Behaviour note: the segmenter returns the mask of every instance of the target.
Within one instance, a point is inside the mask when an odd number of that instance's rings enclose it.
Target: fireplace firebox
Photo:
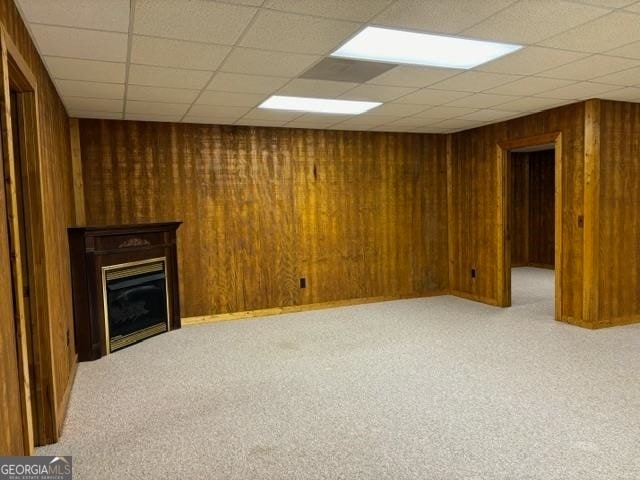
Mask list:
[[[176,230],[182,222],[169,222],[148,224],[89,227],[74,227],[68,229],[70,249],[76,350],[80,361],[94,360],[148,338],[180,327],[180,317],[177,268]]]
[[[105,311],[107,348],[107,352],[113,352],[144,339],[169,330],[165,262],[164,257],[125,264],[103,267],[103,295]]]

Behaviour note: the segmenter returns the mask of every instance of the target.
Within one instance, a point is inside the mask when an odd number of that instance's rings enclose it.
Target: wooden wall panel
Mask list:
[[[87,222],[97,224],[184,220],[179,232],[181,309],[185,317],[375,297],[397,297],[423,295],[448,289],[447,250],[446,137],[411,134],[217,126],[112,121],[80,120],[80,130]],[[299,288],[299,277],[306,277],[307,288]]]
[[[66,227],[76,222],[73,200],[73,185],[70,158],[68,116],[13,1],[1,1],[0,6],[0,22],[19,55],[33,74],[37,83],[37,119],[39,127],[40,153],[40,163],[36,171],[41,189],[41,203],[33,206],[34,215],[41,219],[41,233],[44,248],[34,260],[36,272],[47,272],[36,280],[46,291],[47,304],[42,309],[43,314],[37,319],[39,332],[48,338],[40,338],[40,344],[44,349],[40,382],[37,388],[48,404],[42,412],[41,432],[37,432],[41,444],[56,441],[64,417],[66,402],[75,366],[75,349],[73,343],[73,326],[68,251],[66,233]]]
[[[596,280],[599,293],[599,326],[617,325],[640,321],[640,117],[640,104],[608,101],[601,101],[601,110],[599,206],[599,248],[597,254],[599,273]]]
[[[510,179],[511,192],[509,209],[510,213],[511,255],[511,267],[526,266],[529,264],[529,160],[529,153],[512,153],[510,161]]]
[[[555,251],[554,245],[555,239],[554,217],[555,213],[554,201],[555,183],[555,161],[553,149],[539,152],[533,152],[529,154],[529,210],[528,219],[529,223],[528,232],[528,264],[532,266],[548,267],[553,268]]]
[[[8,230],[6,221],[7,213],[4,181],[0,185],[0,427],[0,456],[11,455],[24,455],[25,451],[23,443],[25,434],[23,430],[21,413],[21,390],[18,363],[18,347],[16,335],[16,326],[14,318],[14,307]],[[4,179],[4,171],[3,162],[0,160],[0,178]]]
[[[563,244],[568,246],[563,249],[562,268],[562,319],[578,324],[582,318],[582,306],[583,231],[577,220],[583,213],[584,183],[584,103],[579,103],[528,116],[455,134],[452,140],[452,199],[454,215],[450,220],[454,263],[450,282],[452,290],[462,295],[494,304],[498,303],[500,283],[496,266],[499,262],[498,256],[502,250],[500,228],[498,221],[499,197],[497,176],[499,171],[498,158],[498,143],[554,132],[562,132],[563,175],[562,180],[563,212]],[[471,278],[470,271],[474,267],[477,273],[476,278]]]

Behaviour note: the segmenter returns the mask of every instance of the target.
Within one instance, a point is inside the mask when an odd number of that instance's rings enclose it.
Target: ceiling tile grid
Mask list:
[[[156,0],[16,0],[19,9],[69,114],[76,117],[266,126],[445,133],[479,126],[594,97],[640,102],[640,0]],[[367,25],[381,26],[521,44],[524,48],[470,70],[403,65],[395,66],[365,81],[362,77],[351,81],[318,80],[300,77]],[[362,115],[325,115],[258,109],[258,105],[272,94],[383,102],[380,106]]]

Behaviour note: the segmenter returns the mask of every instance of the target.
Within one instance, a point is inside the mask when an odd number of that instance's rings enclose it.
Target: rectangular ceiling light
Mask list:
[[[376,27],[367,27],[331,54],[331,56],[365,60],[464,69],[469,69],[518,50],[523,47],[518,45],[468,39],[456,37],[420,33]]]
[[[365,112],[380,105],[380,102],[373,102],[331,99],[274,95],[269,98],[259,105],[259,108],[267,109],[288,110],[318,113],[343,114],[360,114]]]

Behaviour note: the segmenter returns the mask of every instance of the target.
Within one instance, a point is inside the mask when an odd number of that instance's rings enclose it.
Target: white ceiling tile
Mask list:
[[[477,108],[469,108],[446,106],[439,106],[430,108],[422,112],[415,115],[415,117],[423,119],[435,120],[440,119],[446,119],[458,117],[477,111]]]
[[[124,98],[124,84],[106,83],[90,82],[71,80],[65,80],[59,79],[55,81],[57,89],[61,96],[71,96],[95,98],[120,99]]]
[[[196,102],[196,105],[212,105],[225,106],[248,107],[254,107],[266,99],[266,94],[237,93],[231,92],[221,92],[209,90],[205,90],[201,95]]]
[[[321,1],[315,0],[267,0],[264,5],[267,8],[284,11],[330,18],[335,18],[356,21],[366,21],[390,4],[394,0],[325,0]]]
[[[640,13],[640,2],[634,2],[634,3],[626,7],[627,10],[632,12],[639,13]]]
[[[223,3],[228,3],[240,5],[244,5],[257,7],[261,6],[264,2],[264,0],[222,0],[225,2]]]
[[[116,83],[124,83],[125,79],[125,63],[118,63],[76,59],[60,57],[43,57],[49,71],[53,78],[88,81]]]
[[[504,73],[524,75],[531,75],[552,68],[566,64],[582,58],[588,54],[562,50],[531,46],[522,49],[493,61],[481,65],[475,69],[487,72]]]
[[[354,128],[359,127],[372,127],[376,126],[381,125],[389,121],[389,116],[374,116],[364,117],[361,115],[344,120],[337,124],[346,129]]]
[[[70,111],[91,111],[98,112],[96,111],[116,113],[122,112],[124,101],[121,99],[97,99],[65,96],[62,100],[66,107]]]
[[[433,124],[433,125],[440,128],[455,129],[455,130],[464,129],[468,129],[477,127],[482,125],[486,123],[486,122],[470,120],[466,119],[449,119]]]
[[[254,108],[249,111],[243,118],[255,120],[268,120],[288,122],[303,115],[303,112],[293,111],[278,110],[266,109]]]
[[[255,119],[243,117],[235,122],[236,125],[245,126],[270,127],[283,127],[287,122],[283,120],[271,119]]]
[[[496,14],[463,32],[465,36],[525,44],[535,43],[610,12],[606,9],[562,0],[521,0]],[[570,48],[563,45],[552,45],[561,48]]]
[[[69,110],[68,113],[71,118],[82,118],[105,119],[122,119],[122,113],[95,111]]]
[[[517,80],[522,77],[511,75],[473,71],[467,71],[456,76],[432,85],[433,88],[458,91],[479,92],[492,88]]]
[[[357,83],[307,79],[295,79],[277,91],[277,95],[301,96],[327,98],[334,98],[351,89],[358,85]]]
[[[137,33],[160,37],[171,38],[229,45],[233,45],[238,39],[257,11],[256,8],[204,0],[137,0],[135,4],[135,11],[133,32]]]
[[[193,105],[187,114],[188,116],[209,117],[234,117],[238,118],[245,114],[252,109],[248,107],[228,106],[195,105]]]
[[[180,122],[182,115],[178,114],[163,114],[141,113],[125,113],[125,120],[132,121],[140,121],[163,122],[172,122],[170,123]]]
[[[638,0],[582,0],[582,2],[598,6],[601,6],[611,8],[621,8],[630,5]]]
[[[603,75],[628,69],[632,67],[640,65],[640,60],[636,60],[624,58],[601,55],[595,55],[540,73],[539,76],[553,78],[557,78],[571,80],[589,80]]]
[[[227,55],[231,50],[231,46],[214,45],[175,40],[146,37],[135,35],[132,38],[131,63],[159,66],[165,66],[178,68],[208,70],[216,70]]]
[[[413,128],[417,128],[425,125],[428,122],[423,119],[416,117],[405,117],[386,124],[388,126],[401,126],[406,128],[404,129]]]
[[[572,29],[541,42],[542,45],[579,51],[596,53],[603,52],[640,40],[640,16],[630,13],[616,11],[608,15]]]
[[[183,116],[189,107],[189,104],[173,103],[150,102],[142,101],[136,101],[128,100],[126,104],[126,115],[133,114],[169,115],[178,115]]]
[[[131,65],[129,72],[129,83],[137,85],[194,89],[199,89],[203,88],[210,78],[212,73],[206,71],[184,70],[165,67],[159,67],[136,65]]]
[[[607,51],[606,54],[609,55],[625,57],[629,58],[640,59],[640,41],[634,42],[624,46]]]
[[[563,87],[576,82],[572,80],[557,79],[534,77],[526,77],[521,79],[487,90],[488,93],[502,94],[507,95],[530,95],[539,94],[546,91]]]
[[[636,102],[640,101],[640,88],[636,87],[627,87],[629,88],[624,88],[607,93],[601,94],[600,98],[611,100],[623,101],[632,102]]]
[[[367,83],[378,85],[393,86],[414,87],[418,88],[427,86],[461,73],[462,70],[404,65],[400,65],[368,81]]]
[[[636,86],[640,85],[640,67],[636,67],[627,70],[602,76],[595,78],[593,81],[607,84],[625,86]]]
[[[470,96],[455,100],[447,104],[447,106],[453,106],[475,108],[486,108],[495,106],[515,99],[519,97],[511,95],[481,94],[475,94]]]
[[[620,89],[620,86],[588,82],[579,82],[569,86],[544,92],[543,96],[547,98],[553,98],[569,100],[583,100],[599,96],[600,95],[615,90]]]
[[[57,0],[53,1],[39,0],[19,0],[19,4],[28,22],[53,25],[57,25],[123,32],[127,32],[129,24],[130,0],[111,0],[107,1],[101,0]]]
[[[318,54],[327,54],[351,36],[362,25],[358,23],[314,17],[274,11],[265,10],[260,12],[240,42],[240,46],[299,53]]]
[[[426,109],[425,105],[399,104],[401,103],[385,103],[381,105],[370,110],[369,112],[376,115],[388,115],[407,116],[414,115]]]
[[[223,91],[247,93],[271,93],[278,89],[287,83],[291,79],[284,77],[272,77],[257,75],[251,75],[217,72],[207,87],[212,90]]]
[[[353,100],[388,102],[408,94],[416,90],[414,87],[400,87],[376,85],[362,84],[348,91],[342,95],[342,98]]]
[[[328,130],[347,131],[371,131],[371,129],[376,127],[376,125],[355,125],[339,123],[331,126],[327,127]]]
[[[429,32],[452,33],[457,33],[477,23],[513,3],[515,0],[400,0],[373,19],[374,24],[393,26],[402,28],[417,29]]]
[[[118,62],[125,62],[127,55],[127,34],[122,33],[106,32],[36,24],[32,24],[31,29],[41,54],[46,55]]]
[[[483,109],[460,117],[461,119],[472,120],[476,121],[489,122],[502,121],[511,118],[514,112],[497,110],[487,109]]]
[[[412,133],[435,134],[443,134],[450,133],[454,130],[448,128],[444,128],[427,125],[425,126],[409,130]]]
[[[501,110],[516,112],[534,112],[555,107],[567,103],[566,101],[556,99],[537,97],[523,97],[500,105]]]
[[[183,103],[191,104],[196,98],[200,92],[200,90],[185,89],[178,88],[155,87],[135,85],[129,85],[127,91],[127,100],[134,100],[156,102]]]
[[[374,127],[370,129],[371,131],[384,132],[394,132],[402,133],[406,132],[407,129],[412,127],[409,127],[402,125],[385,124],[380,126]]]
[[[239,119],[239,116],[212,115],[210,116],[200,116],[188,115],[182,118],[182,123],[188,123],[207,124],[212,125],[221,124],[225,124],[229,125],[234,123],[235,121]]]
[[[226,72],[287,77],[295,77],[304,71],[322,57],[309,55],[293,53],[286,53],[245,48],[235,47],[219,70]]]
[[[399,103],[404,103],[435,106],[445,104],[458,99],[470,96],[472,93],[465,92],[442,90],[423,88],[398,99],[394,102]]]

